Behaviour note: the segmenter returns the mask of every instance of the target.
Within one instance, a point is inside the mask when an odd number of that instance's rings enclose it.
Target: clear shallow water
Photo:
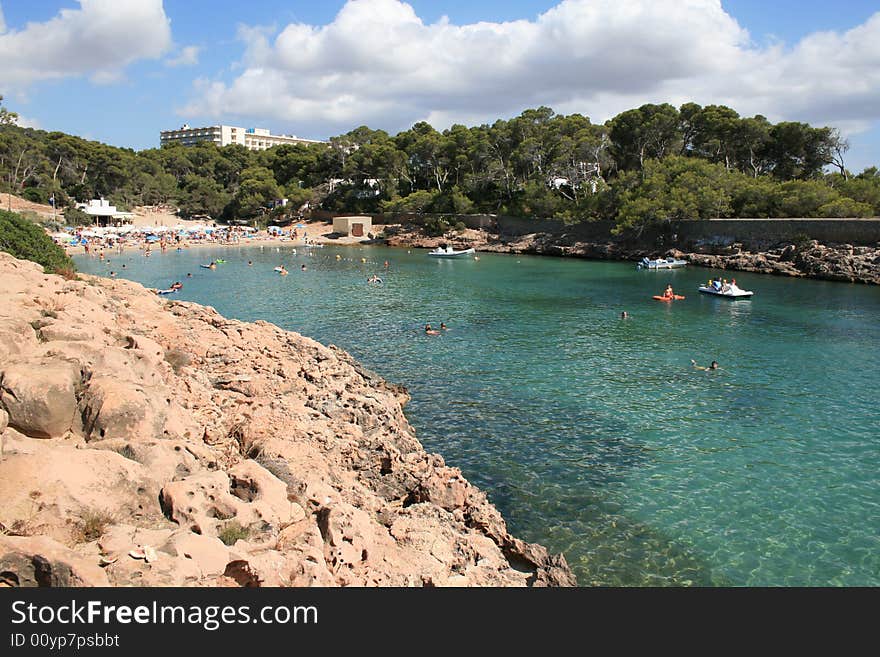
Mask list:
[[[485,254],[478,261],[430,259],[424,251],[363,247],[298,250],[250,247],[112,256],[110,265],[80,256],[76,263],[83,272],[107,274],[110,270],[154,288],[182,280],[185,289],[172,297],[211,305],[225,315],[246,320],[262,319],[344,348],[387,379],[406,385],[413,396],[406,412],[426,449],[438,452],[490,495],[516,535],[564,552],[583,585],[880,585],[880,292],[880,288],[735,273],[739,286],[757,291],[754,300],[733,302],[699,295],[694,288],[714,272],[702,269],[639,273],[631,264]],[[651,300],[669,282],[688,299],[671,305]],[[703,373],[690,367],[691,357],[704,364],[717,359],[723,370]],[[423,335],[424,322],[451,327],[439,338]],[[216,257],[229,261],[210,272],[197,266]],[[291,271],[285,278],[270,271],[281,262]],[[372,272],[385,278],[383,286],[365,283]]]

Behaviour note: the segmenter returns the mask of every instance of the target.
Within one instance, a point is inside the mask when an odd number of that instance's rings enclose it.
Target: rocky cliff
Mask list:
[[[423,449],[401,410],[408,394],[361,367],[348,354],[264,322],[246,323],[224,318],[209,307],[166,300],[129,281],[86,277],[76,281],[44,274],[40,266],[0,254],[0,582],[5,585],[266,586],[292,585],[467,586],[573,585],[575,581],[564,559],[510,535],[498,510],[454,468]]]

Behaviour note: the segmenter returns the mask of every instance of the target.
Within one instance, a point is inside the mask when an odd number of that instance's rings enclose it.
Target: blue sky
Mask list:
[[[428,1],[365,0],[316,2],[275,0],[83,0],[0,0],[0,89],[8,106],[34,125],[138,149],[158,145],[158,132],[182,123],[256,125],[306,137],[325,138],[363,124],[395,132],[425,118],[441,129],[454,122],[471,124],[514,115],[525,108],[544,104],[564,113],[577,111],[599,121],[644,102],[725,102],[744,114],[764,113],[773,120],[802,120],[836,126],[851,136],[850,167],[856,170],[880,162],[880,50],[879,5],[876,0],[773,0],[687,0],[582,0]],[[51,45],[36,52],[28,63],[20,44],[47,39]],[[99,32],[105,14],[113,34]],[[291,23],[311,27],[284,32]]]

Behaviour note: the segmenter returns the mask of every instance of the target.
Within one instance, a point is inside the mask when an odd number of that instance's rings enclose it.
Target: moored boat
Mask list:
[[[661,258],[654,260],[645,257],[637,264],[637,268],[642,269],[665,269],[678,268],[687,266],[687,261],[674,258],[673,257]]]
[[[470,248],[462,250],[455,250],[450,246],[438,247],[428,253],[428,256],[449,258],[458,257],[462,257],[474,254],[476,249]]]

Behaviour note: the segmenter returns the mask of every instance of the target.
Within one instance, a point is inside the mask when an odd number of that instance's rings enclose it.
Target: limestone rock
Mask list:
[[[37,587],[106,586],[110,584],[106,575],[97,564],[93,563],[61,544],[49,538],[41,536],[29,537],[0,535],[0,586],[27,587]]]
[[[424,451],[402,411],[409,394],[363,367],[347,353],[263,322],[248,323],[223,318],[212,308],[162,299],[130,281],[89,277],[69,282],[0,252],[0,425],[3,453],[0,463],[0,526],[21,549],[8,558],[10,583],[93,584],[124,586],[514,586],[573,583],[564,560],[511,536],[498,510],[454,468]],[[570,239],[558,247],[574,251],[580,247]]]
[[[97,440],[117,438],[133,440],[148,440],[162,435],[170,398],[164,397],[160,389],[123,380],[110,376],[93,376],[87,385],[80,403],[84,424],[84,430],[88,440]]]
[[[60,437],[72,427],[76,410],[76,392],[81,376],[78,366],[70,362],[41,360],[5,364],[0,375],[0,405],[8,412],[10,425],[26,435],[37,438],[51,438]]]

